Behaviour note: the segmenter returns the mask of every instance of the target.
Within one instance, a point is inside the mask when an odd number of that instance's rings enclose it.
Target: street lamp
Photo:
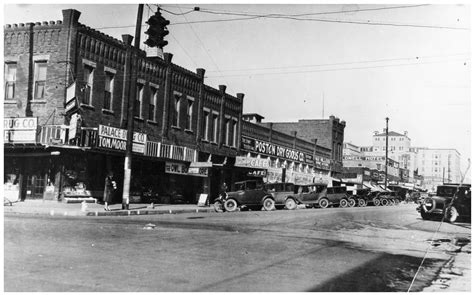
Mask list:
[[[387,189],[387,185],[388,171],[388,123],[389,119],[388,117],[384,118],[386,119],[386,152],[385,169],[385,189]]]

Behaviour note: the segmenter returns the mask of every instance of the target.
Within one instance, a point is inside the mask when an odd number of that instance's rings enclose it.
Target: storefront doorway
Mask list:
[[[26,188],[26,198],[29,199],[42,199],[43,197],[44,192],[46,184],[46,175],[39,173],[35,174],[31,174],[27,175]]]

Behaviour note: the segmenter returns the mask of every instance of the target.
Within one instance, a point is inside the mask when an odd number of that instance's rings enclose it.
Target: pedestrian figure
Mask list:
[[[221,187],[221,189],[220,194],[222,195],[226,195],[226,192],[228,188],[226,183],[224,182]]]
[[[111,170],[106,177],[105,181],[104,198],[104,210],[106,211],[110,211],[110,209],[107,205],[112,202],[114,193],[117,188],[116,182],[113,178],[113,173]]]

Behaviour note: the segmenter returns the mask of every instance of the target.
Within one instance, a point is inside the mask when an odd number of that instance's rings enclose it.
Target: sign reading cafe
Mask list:
[[[99,125],[98,136],[98,140],[97,147],[100,148],[116,150],[122,151],[126,151],[127,134],[127,130],[113,127],[109,126]],[[134,152],[143,154],[145,150],[146,141],[147,139],[146,134],[134,132],[133,136],[133,140],[132,151]]]
[[[242,136],[242,149],[257,153],[294,161],[305,162],[306,158],[304,153],[293,149],[277,145],[267,142],[251,138]]]

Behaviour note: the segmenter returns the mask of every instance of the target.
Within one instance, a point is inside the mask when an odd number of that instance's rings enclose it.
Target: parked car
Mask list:
[[[307,207],[318,207],[320,202],[321,198],[326,198],[327,189],[326,185],[318,184],[309,184],[305,185],[299,185],[295,187],[296,192],[292,195],[287,197],[285,203],[285,207],[290,210],[296,209],[298,204],[303,204]]]
[[[445,184],[437,187],[437,191],[435,196],[429,196],[425,198],[417,209],[420,213],[422,218],[425,220],[436,218],[443,218],[449,222],[454,222],[460,218],[468,219],[470,222],[471,214],[471,186],[468,184],[455,185],[457,184]]]
[[[346,187],[339,187],[335,186],[337,187],[328,187],[326,193],[326,197],[321,198],[319,202],[319,207],[324,208],[331,206],[348,207],[349,205],[349,195],[347,191]]]
[[[369,199],[370,189],[368,188],[355,188],[347,187],[347,192],[349,195],[349,206],[352,207],[356,205],[359,207],[363,207],[367,206]]]
[[[247,181],[237,182],[233,185],[235,186],[235,191],[227,192],[227,198],[224,204],[225,211],[231,212],[235,211],[240,208],[240,209],[247,208],[257,210],[261,210],[262,206],[267,211],[275,209],[275,202],[271,194],[264,187],[263,183],[252,180]]]
[[[291,197],[294,193],[295,189],[295,185],[292,183],[268,183],[264,185],[267,192],[271,194],[272,197],[275,202],[275,209],[282,209],[286,207],[288,209],[296,209],[296,204]]]

